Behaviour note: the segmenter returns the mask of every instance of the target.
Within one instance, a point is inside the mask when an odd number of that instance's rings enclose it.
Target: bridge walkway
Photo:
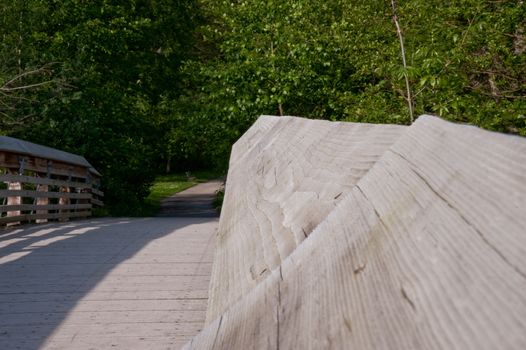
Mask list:
[[[24,226],[0,232],[0,349],[178,349],[201,330],[204,324],[218,217],[159,217],[155,218],[107,218]]]

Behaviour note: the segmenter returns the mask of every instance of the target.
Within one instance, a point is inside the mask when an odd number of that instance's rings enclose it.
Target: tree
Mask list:
[[[5,57],[14,52],[20,52],[22,67],[40,67],[49,62],[54,62],[52,75],[65,79],[68,90],[45,91],[49,96],[39,95],[33,99],[39,103],[31,104],[32,114],[36,116],[30,125],[25,124],[20,128],[9,127],[6,131],[12,135],[85,155],[103,175],[107,202],[115,213],[123,213],[131,207],[136,207],[147,194],[149,185],[157,170],[159,155],[157,150],[161,148],[159,135],[164,133],[158,107],[164,96],[177,96],[180,87],[178,81],[180,61],[187,56],[187,48],[191,43],[195,1],[130,1],[120,2],[101,0],[87,2],[80,0],[33,0],[24,2],[20,1],[11,6],[5,5],[4,22],[21,22],[19,26],[6,26],[4,36],[12,39],[2,48]],[[6,59],[6,66],[15,71],[19,62]],[[25,113],[17,108],[9,114],[20,119]],[[21,43],[30,49],[19,49]]]
[[[406,124],[410,122],[407,100],[407,84],[414,88],[413,103],[416,115],[426,113],[437,114],[447,119],[475,124],[489,129],[526,135],[525,45],[526,7],[520,0],[492,2],[467,0],[450,2],[411,0],[398,2],[398,18],[403,24],[402,31],[407,59],[406,67],[401,64],[399,36],[392,20],[392,1],[376,2],[360,0],[349,1],[335,0],[320,1],[308,0],[282,2],[249,0],[231,1],[217,1],[201,0],[207,22],[197,30],[200,40],[197,49],[201,58],[185,62],[187,92],[174,108],[182,116],[202,121],[194,124],[212,129],[220,135],[200,153],[214,150],[216,158],[226,159],[229,145],[261,114],[284,114],[326,119],[365,122]]]

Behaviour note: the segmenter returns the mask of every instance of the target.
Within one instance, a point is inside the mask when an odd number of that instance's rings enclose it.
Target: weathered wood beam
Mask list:
[[[427,115],[418,119],[356,183],[305,240],[254,287],[217,316],[200,334],[187,344],[186,349],[326,349],[526,349],[526,215],[526,139],[484,131],[473,127],[452,124]],[[253,261],[243,249],[253,241],[252,255],[258,255],[256,243],[275,234],[272,224],[260,230],[254,216],[241,216],[242,210],[237,206],[223,208],[221,221],[223,225],[231,220],[245,221],[246,232],[232,240],[224,231],[218,237],[222,245],[228,245],[235,264],[217,252],[213,270],[216,280],[223,280],[228,289],[240,285],[235,281]],[[254,192],[252,200],[256,202],[267,192]],[[349,150],[339,149],[340,157]],[[272,213],[279,218],[279,210]]]
[[[212,321],[269,275],[327,216],[377,160],[400,136],[406,130],[405,126],[332,122],[289,117],[278,117],[262,116],[233,147],[226,187],[226,194],[222,210],[226,213],[221,217],[215,261],[216,272],[212,275],[207,321]]]

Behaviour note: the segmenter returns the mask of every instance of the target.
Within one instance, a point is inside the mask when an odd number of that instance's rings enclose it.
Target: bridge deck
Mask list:
[[[142,219],[101,219],[23,227],[0,235],[0,349],[178,349],[204,326],[217,218],[146,218]]]

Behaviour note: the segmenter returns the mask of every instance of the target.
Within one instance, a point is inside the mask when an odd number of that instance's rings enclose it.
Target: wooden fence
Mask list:
[[[103,193],[100,189],[101,176],[83,157],[47,147],[8,137],[0,137],[0,225],[15,225],[24,222],[32,222],[41,223],[50,220],[66,221],[71,218],[91,216],[93,207],[103,206]]]

